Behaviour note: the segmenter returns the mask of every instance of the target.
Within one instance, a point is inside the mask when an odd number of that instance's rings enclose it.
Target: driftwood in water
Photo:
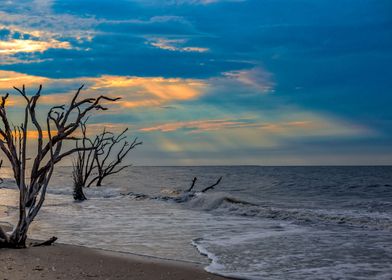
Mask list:
[[[196,195],[197,192],[193,191],[194,188],[197,180],[197,176],[196,178],[195,176],[190,187],[188,190],[178,193],[177,196],[152,196],[144,194],[130,192],[126,194],[122,194],[122,195],[126,195],[132,197],[136,200],[140,200],[149,199],[154,200],[171,201],[179,203],[183,203],[193,199]],[[212,189],[220,183],[223,177],[221,176],[215,183],[205,188],[201,191],[199,192],[204,193]]]
[[[195,178],[193,179],[191,187],[187,190],[187,192],[191,192],[194,187],[197,180],[197,177],[193,177]]]
[[[217,181],[217,182],[210,186],[206,188],[201,191],[203,193],[211,189],[212,189],[221,182],[222,179],[222,175]]]
[[[203,193],[206,192],[211,189],[212,189],[220,183],[222,179],[222,175],[215,183],[207,187],[200,191]],[[193,181],[192,182],[191,187],[185,192],[191,192],[195,186],[196,180],[197,182],[197,177],[194,177]]]

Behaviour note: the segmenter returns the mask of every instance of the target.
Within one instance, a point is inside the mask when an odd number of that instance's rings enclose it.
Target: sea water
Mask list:
[[[85,193],[89,199],[82,203],[73,202],[72,194],[71,167],[59,167],[53,177],[46,202],[31,228],[31,237],[42,239],[57,235],[59,242],[204,264],[207,271],[241,279],[392,279],[392,167],[272,167],[242,166],[216,167],[134,167],[106,179],[105,186],[88,188]],[[0,219],[4,222],[14,222],[17,216],[15,205],[17,194],[10,172],[5,167],[2,171],[5,182],[0,187],[0,209],[7,209],[8,216]],[[181,197],[183,191],[189,188],[194,177],[198,177],[194,197]],[[213,189],[205,193],[198,192],[215,182],[222,175],[222,182]]]

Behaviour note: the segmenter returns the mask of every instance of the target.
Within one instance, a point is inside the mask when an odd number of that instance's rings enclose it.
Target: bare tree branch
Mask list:
[[[97,165],[98,173],[97,186],[101,186],[103,179],[108,176],[119,172],[126,168],[132,166],[130,165],[123,166],[121,167],[119,166],[127,155],[132,150],[137,146],[143,143],[136,138],[130,143],[125,139],[127,138],[123,135],[127,132],[128,128],[127,128],[117,136],[114,135],[108,138],[101,148],[101,153],[96,153],[95,160]],[[115,159],[109,162],[108,163],[108,159],[113,155],[113,149],[117,146],[121,145],[119,150],[116,155]]]

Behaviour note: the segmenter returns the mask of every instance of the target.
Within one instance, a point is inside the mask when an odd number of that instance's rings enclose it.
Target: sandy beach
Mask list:
[[[33,280],[38,279],[44,280],[63,279],[71,279],[75,280],[88,279],[106,280],[113,279],[120,280],[125,279],[129,280],[136,279],[144,280],[151,279],[184,280],[188,279],[197,280],[218,280],[229,279],[206,272],[201,264],[167,260],[162,259],[88,248],[79,246],[68,245],[55,243],[54,245],[41,247],[31,247],[24,249],[0,249],[0,280],[22,280],[29,279]],[[10,230],[9,226],[2,224],[4,230]],[[5,214],[0,212],[0,217]]]
[[[202,266],[197,264],[169,261],[127,254],[123,254],[69,245],[55,244],[56,245],[45,247],[32,247],[25,249],[18,250],[6,249],[0,249],[0,279],[3,280],[45,279],[49,280],[58,279],[72,279],[76,280],[81,279],[129,279],[169,279],[173,280],[188,279],[196,280],[207,279],[214,280],[227,279],[204,271]]]

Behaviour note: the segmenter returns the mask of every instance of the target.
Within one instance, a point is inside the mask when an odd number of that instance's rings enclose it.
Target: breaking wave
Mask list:
[[[385,230],[392,231],[392,220],[390,214],[380,211],[355,210],[339,209],[313,209],[309,208],[305,209],[299,208],[281,208],[274,206],[269,206],[258,204],[244,200],[222,193],[207,194],[201,193],[197,193],[193,199],[188,201],[187,206],[192,209],[202,210],[222,214],[226,214],[248,217],[255,217],[294,222],[300,224],[305,224],[310,225],[314,224],[337,225],[342,225],[379,230]],[[389,202],[374,201],[372,202],[367,202],[366,205],[372,205],[371,209],[387,209],[391,206]]]

